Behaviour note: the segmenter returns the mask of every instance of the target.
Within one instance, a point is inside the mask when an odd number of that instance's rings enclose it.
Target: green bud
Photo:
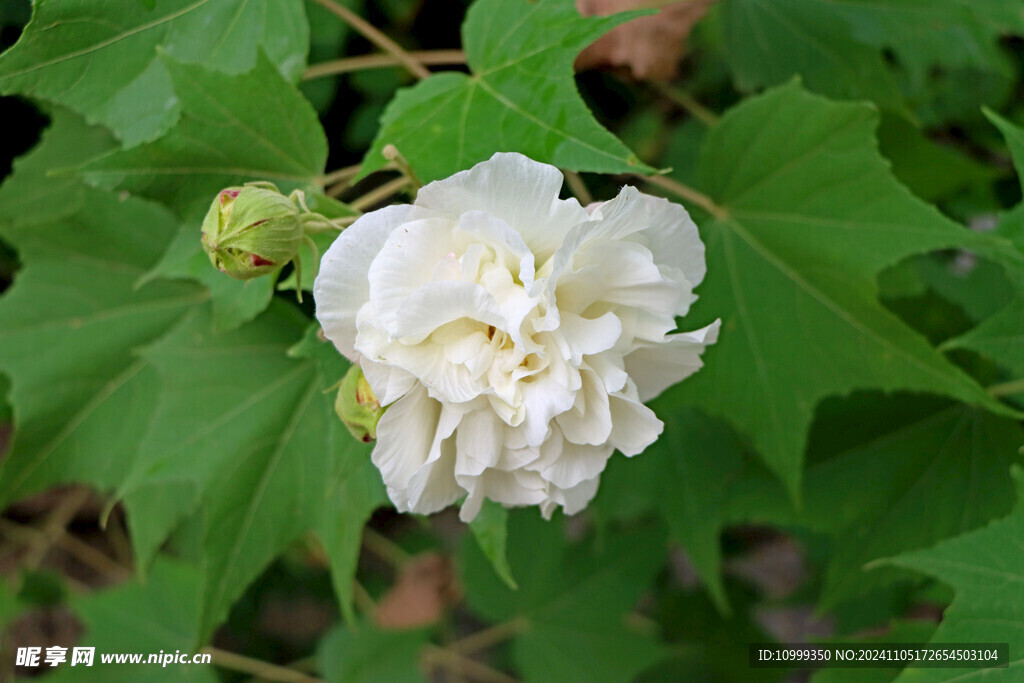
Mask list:
[[[353,365],[342,380],[335,403],[336,413],[355,438],[367,443],[375,441],[377,424],[385,409],[381,407],[372,389],[366,380],[359,365]]]
[[[300,210],[293,199],[283,195],[269,182],[224,189],[215,198],[204,220],[202,228],[202,244],[214,266],[233,278],[246,280],[274,272],[295,258],[303,239],[304,231]]]

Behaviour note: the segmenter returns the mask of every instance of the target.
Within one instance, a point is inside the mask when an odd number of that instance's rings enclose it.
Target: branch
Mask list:
[[[349,57],[320,63],[308,67],[302,77],[304,81],[326,76],[336,75],[366,69],[400,66],[406,65],[403,60],[392,54],[371,54]],[[461,50],[431,50],[429,51],[412,51],[406,53],[410,58],[423,65],[461,65],[466,63],[465,53]]]
[[[346,22],[370,41],[391,55],[411,73],[418,78],[423,79],[430,77],[430,72],[392,39],[350,10],[334,0],[313,0]]]

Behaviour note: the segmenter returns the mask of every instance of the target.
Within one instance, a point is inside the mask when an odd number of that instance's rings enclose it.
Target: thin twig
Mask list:
[[[57,537],[52,539],[53,544],[60,547],[77,560],[104,576],[118,581],[130,579],[133,574],[131,570],[118,563],[100,551],[77,538],[68,534],[63,529]],[[15,523],[5,519],[0,519],[0,529],[6,535],[16,540],[20,538],[28,545],[35,546],[41,542],[51,540],[46,533],[39,529]]]
[[[726,210],[718,205],[708,196],[682,183],[662,175],[640,176],[638,174],[637,178],[668,191],[702,208],[718,218],[724,217],[728,214]]]
[[[316,678],[292,669],[227,651],[212,647],[207,647],[202,650],[202,654],[211,654],[213,664],[222,668],[254,675],[263,680],[281,683],[323,683],[322,679]]]
[[[353,598],[356,605],[365,615],[373,615],[376,610],[376,604],[372,597],[363,585],[358,580],[353,580]]]
[[[477,661],[440,647],[428,643],[423,650],[426,665],[440,666],[462,673],[484,683],[518,683],[517,679]]]
[[[325,186],[332,185],[336,183],[348,180],[358,175],[362,165],[358,164],[351,166],[333,171],[322,176],[317,181],[320,186]]]
[[[564,170],[563,173],[569,188],[579,201],[584,207],[590,204],[594,203],[594,198],[578,173],[572,171]]]
[[[652,87],[660,94],[706,125],[713,126],[718,122],[719,116],[714,112],[701,104],[688,92],[657,82],[651,82]]]
[[[462,654],[469,654],[492,646],[525,631],[529,626],[529,621],[524,617],[518,617],[509,621],[499,623],[486,629],[482,630],[460,639],[448,645],[447,649]]]
[[[996,397],[1024,393],[1024,378],[988,386],[987,391],[991,396]]]
[[[336,75],[367,69],[405,66],[404,62],[393,54],[370,54],[343,58],[315,64],[307,68],[302,77],[303,81],[322,77]],[[450,49],[441,50],[407,51],[408,55],[417,62],[424,65],[462,65],[466,63],[465,51]]]
[[[379,203],[390,197],[408,186],[410,182],[408,178],[403,176],[388,182],[348,203],[350,208],[360,211]]]
[[[83,486],[68,493],[66,497],[50,513],[44,523],[38,530],[41,534],[36,541],[31,544],[23,562],[24,567],[33,569],[39,566],[51,546],[58,541],[60,536],[64,534],[66,526],[75,516],[91,495],[90,491]]]
[[[403,566],[411,559],[411,555],[390,539],[367,526],[363,531],[362,544],[370,551],[396,568]]]
[[[350,10],[334,0],[313,0],[346,22],[370,41],[386,52],[394,56],[407,70],[418,78],[423,79],[430,77],[430,72],[392,39]]]

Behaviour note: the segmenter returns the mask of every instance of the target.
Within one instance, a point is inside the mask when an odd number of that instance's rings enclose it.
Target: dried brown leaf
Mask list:
[[[678,74],[678,65],[685,51],[686,39],[695,24],[703,17],[714,0],[678,0],[662,7],[658,14],[638,18],[617,27],[584,50],[574,63],[577,70],[609,66],[624,66],[630,69],[634,77],[640,80],[673,80]],[[651,0],[576,0],[577,8],[583,16],[604,15],[651,7]]]

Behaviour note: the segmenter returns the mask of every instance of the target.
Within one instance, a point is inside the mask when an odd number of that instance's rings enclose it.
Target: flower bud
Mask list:
[[[233,278],[245,280],[271,273],[293,260],[297,254],[303,238],[303,227],[299,208],[293,200],[283,195],[270,182],[229,188],[221,191],[213,202],[204,220],[202,228],[202,245],[215,267]]]
[[[353,365],[342,380],[335,403],[336,413],[355,438],[367,443],[375,441],[377,424],[385,409],[381,407],[373,391],[358,365]]]

